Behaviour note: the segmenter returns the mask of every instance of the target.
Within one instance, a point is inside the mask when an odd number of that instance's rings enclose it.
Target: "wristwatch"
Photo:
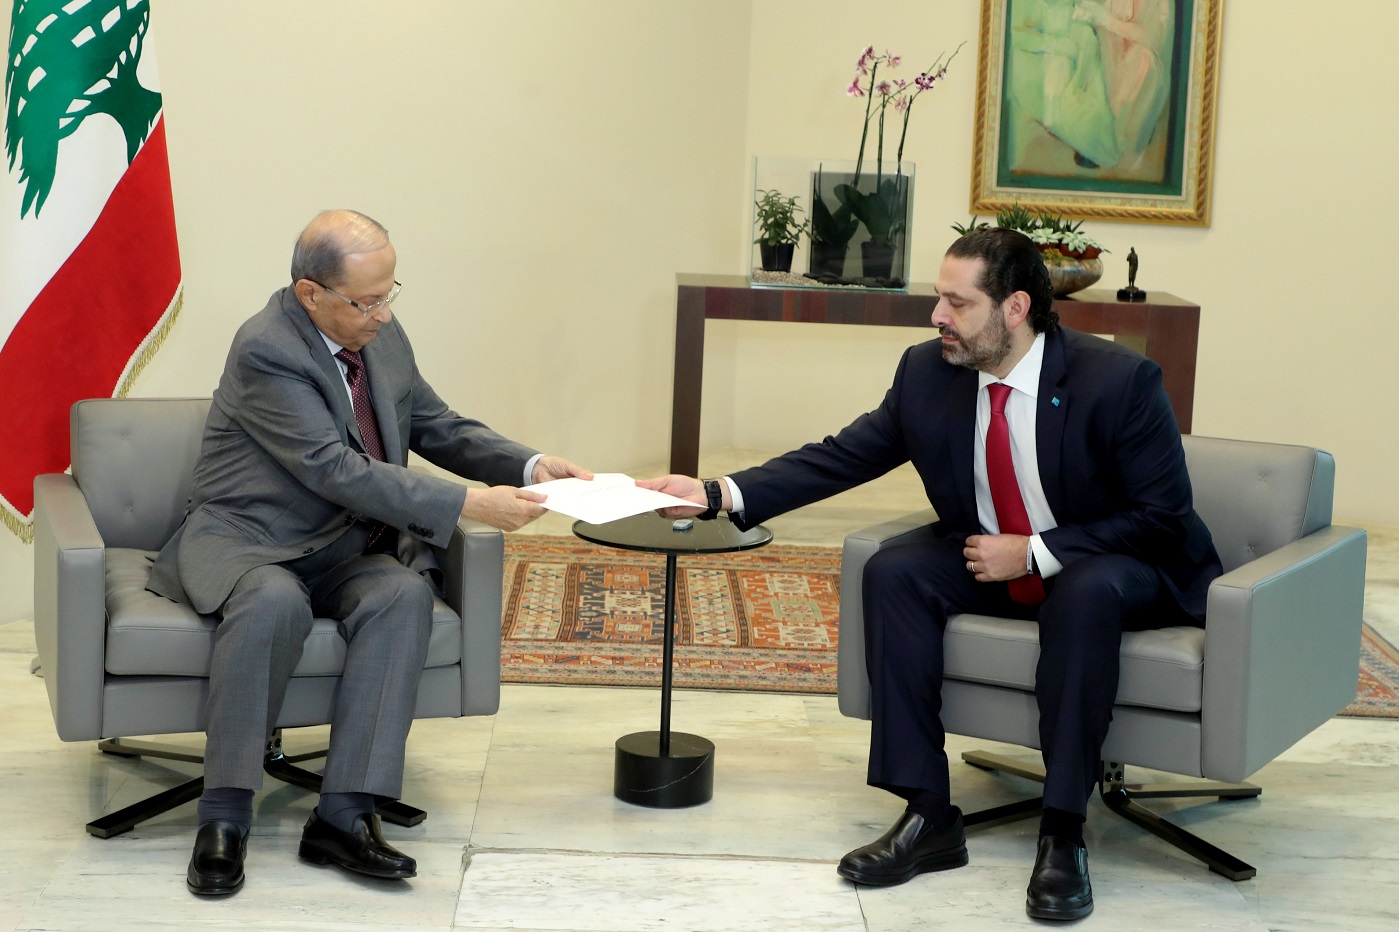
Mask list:
[[[704,479],[703,484],[707,502],[707,510],[695,516],[701,520],[711,520],[717,516],[722,506],[722,490],[719,479]]]

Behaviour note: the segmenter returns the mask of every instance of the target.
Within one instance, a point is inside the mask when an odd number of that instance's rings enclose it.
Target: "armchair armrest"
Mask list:
[[[503,532],[482,523],[460,519],[441,561],[445,579],[445,600],[462,619],[463,715],[485,715],[494,713],[499,709],[501,649],[502,585],[504,559]]]
[[[1358,675],[1367,538],[1362,529],[1330,525],[1219,577],[1211,586],[1207,601],[1202,719],[1202,770],[1205,777],[1233,782],[1243,780],[1354,700]]]
[[[67,742],[102,738],[102,686],[105,674],[105,546],[86,501],[74,477],[64,474],[43,474],[35,478],[34,597],[36,638],[42,671],[58,736]]]
[[[926,509],[893,520],[852,532],[844,538],[841,561],[840,612],[838,647],[837,687],[839,710],[848,717],[870,719],[870,692],[865,659],[863,612],[863,571],[868,560],[883,547],[919,532],[930,533],[929,526],[938,519],[933,509]]]

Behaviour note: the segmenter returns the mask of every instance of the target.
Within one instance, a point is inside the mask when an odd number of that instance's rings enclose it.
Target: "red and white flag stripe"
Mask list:
[[[0,189],[0,443],[0,518],[25,540],[32,535],[34,476],[69,466],[69,408],[80,398],[123,396],[165,336],[181,307],[182,290],[163,114],[159,112],[128,163],[134,142],[114,118],[97,112],[59,140],[51,183],[41,204],[32,194],[26,211],[25,157],[34,164],[46,125],[16,127],[26,119],[36,122],[44,83],[85,64],[76,38],[71,59],[47,55],[41,68],[20,69],[17,49],[48,48],[16,34],[18,25],[35,22],[34,0],[15,0],[7,73],[6,137],[20,140]],[[129,64],[144,91],[159,91],[146,3],[97,0],[87,14],[115,31],[120,15],[144,14],[139,37],[131,40]],[[82,13],[86,3],[39,1],[52,7],[48,29],[62,30],[65,15]],[[74,31],[100,34],[100,29],[73,24]],[[61,109],[52,126],[67,128]],[[75,100],[65,114],[86,109]],[[15,106],[15,94],[30,93]]]

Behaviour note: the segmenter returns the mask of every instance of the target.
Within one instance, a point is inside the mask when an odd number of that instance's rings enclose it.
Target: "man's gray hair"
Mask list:
[[[388,230],[372,218],[353,210],[332,210],[319,213],[302,233],[295,244],[291,265],[291,282],[307,279],[327,287],[342,284],[345,276],[345,257],[351,254],[379,249],[388,243]]]

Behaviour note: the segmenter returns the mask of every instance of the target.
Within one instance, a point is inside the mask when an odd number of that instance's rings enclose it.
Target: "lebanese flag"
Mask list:
[[[174,322],[182,302],[182,282],[148,0],[14,0],[5,77],[4,135],[7,172],[0,186],[0,515],[23,540],[32,539],[33,481],[37,474],[64,471],[69,463],[69,408],[79,399],[125,395]]]

